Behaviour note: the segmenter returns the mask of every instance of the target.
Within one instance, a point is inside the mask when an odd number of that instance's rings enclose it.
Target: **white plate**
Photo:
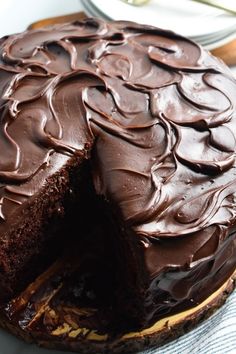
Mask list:
[[[232,40],[236,38],[236,16],[233,25],[231,24],[226,28],[219,30],[219,29],[214,32],[209,32],[204,35],[192,36],[194,37],[188,36],[197,42],[205,47],[206,49],[211,50],[227,43]],[[107,20],[115,19],[113,20],[119,20],[119,17],[112,18],[109,16],[109,10],[105,13],[103,8],[98,8],[95,3],[100,0],[81,0],[85,11],[88,16],[94,16],[101,17]],[[218,17],[221,16],[221,20],[226,15],[223,11],[213,8],[214,12],[209,12],[209,6],[206,7],[208,11],[204,16],[210,16],[210,14]],[[136,9],[140,12],[145,7],[138,7],[140,8],[132,7],[130,5],[122,4],[131,9]],[[126,11],[125,19],[132,20],[138,21],[133,18],[129,18],[129,10],[128,12],[128,16]],[[117,8],[117,2],[123,4],[118,0],[113,0]],[[177,29],[170,27],[170,29],[180,33]],[[150,24],[150,17],[146,23]],[[232,16],[229,16],[230,20],[232,19]],[[159,4],[162,0],[158,0]],[[144,24],[144,16],[142,21]],[[107,1],[106,6],[109,5]],[[187,0],[180,0],[185,1]]]
[[[232,33],[230,33],[226,36],[213,42],[205,44],[203,44],[204,48],[208,50],[212,50],[216,48],[218,48],[236,39],[236,33],[235,31]]]
[[[120,0],[111,0],[107,1],[101,0],[87,0],[86,3],[91,3],[95,9],[99,9],[102,14],[111,19],[118,20],[129,20],[152,25],[163,28],[170,29],[185,36],[197,39],[198,38],[204,36],[204,37],[217,32],[229,30],[230,33],[234,27],[236,30],[236,16],[229,14],[222,10],[218,9],[199,3],[186,0],[180,0],[176,1],[170,0],[152,0],[147,4],[141,7],[131,6]]]

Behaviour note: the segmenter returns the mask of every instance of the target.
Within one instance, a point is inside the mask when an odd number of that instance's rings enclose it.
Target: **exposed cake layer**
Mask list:
[[[191,41],[168,31],[128,22],[115,22],[107,23],[93,18],[86,21],[60,25],[7,37],[2,40],[0,52],[1,94],[0,149],[1,153],[0,170],[1,192],[0,217],[2,277],[7,277],[8,269],[6,265],[11,259],[10,249],[18,244],[16,236],[25,215],[24,211],[31,206],[48,185],[51,177],[61,172],[71,159],[81,161],[90,157],[94,188],[98,196],[104,200],[114,226],[115,233],[112,237],[118,248],[114,261],[122,274],[115,296],[121,299],[120,308],[131,309],[130,316],[138,326],[144,326],[163,316],[195,305],[211,294],[213,287],[220,287],[235,267],[235,146],[235,110],[236,84],[228,69],[222,63]],[[22,258],[18,270],[25,266]],[[25,237],[30,236],[30,229],[26,229]],[[60,185],[56,181],[55,190]]]
[[[82,193],[78,193],[78,185],[83,186],[84,172],[84,164],[81,168],[81,159],[77,157],[68,159],[64,166],[56,170],[57,165],[55,164],[55,172],[52,168],[50,169],[51,175],[44,182],[40,190],[24,203],[21,209],[9,219],[11,223],[7,232],[1,235],[0,242],[0,258],[1,262],[0,279],[0,297],[1,301],[21,290],[52,262],[61,252],[65,243],[66,230],[61,232],[62,223],[66,221],[65,217],[69,212],[70,208],[74,205],[75,201]],[[19,190],[22,190],[22,186],[11,186],[19,199],[21,196]],[[52,157],[51,161],[57,162]],[[41,187],[39,182],[37,188]]]

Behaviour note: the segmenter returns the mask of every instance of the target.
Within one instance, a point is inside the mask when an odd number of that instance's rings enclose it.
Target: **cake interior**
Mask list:
[[[143,261],[141,251],[134,238],[125,231],[119,218],[113,207],[103,197],[96,195],[91,174],[90,162],[86,160],[82,162],[72,159],[61,171],[47,181],[47,187],[41,190],[28,207],[24,209],[25,219],[25,224],[21,226],[21,233],[16,226],[11,236],[12,242],[8,244],[9,254],[5,253],[3,257],[9,264],[9,268],[5,268],[2,276],[10,280],[6,285],[11,287],[7,289],[2,308],[11,308],[8,313],[10,320],[18,322],[22,328],[31,328],[31,322],[37,312],[39,304],[44,296],[48,296],[57,289],[57,283],[61,286],[51,301],[54,305],[60,303],[61,307],[84,308],[89,309],[89,316],[82,317],[82,324],[89,328],[94,328],[105,331],[123,331],[142,327],[145,316],[143,304],[145,293],[144,284],[146,280],[141,265]],[[14,300],[14,305],[9,307],[9,301],[23,291],[27,293],[28,286],[34,291],[25,308],[18,307],[18,302]],[[17,238],[16,234],[20,235],[20,245]],[[28,294],[22,296],[28,299]]]

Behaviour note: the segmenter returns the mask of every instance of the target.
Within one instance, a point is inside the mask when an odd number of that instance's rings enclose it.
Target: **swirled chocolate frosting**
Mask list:
[[[225,65],[193,42],[176,34],[153,27],[124,21],[107,23],[97,19],[89,19],[84,21],[65,24],[5,37],[1,40],[0,55],[0,107],[1,111],[0,130],[0,223],[0,229],[3,235],[7,230],[12,219],[40,189],[48,176],[56,171],[72,156],[83,156],[88,150],[96,193],[112,203],[121,216],[125,227],[132,231],[143,251],[151,286],[147,293],[146,305],[153,317],[154,313],[163,314],[199,301],[220,285],[235,268],[236,173],[235,162],[236,140],[236,82]]]

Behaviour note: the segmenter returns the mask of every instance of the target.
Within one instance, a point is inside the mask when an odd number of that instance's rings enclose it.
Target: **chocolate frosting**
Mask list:
[[[123,21],[107,23],[97,19],[88,19],[81,22],[60,25],[6,37],[1,40],[0,57],[0,106],[1,110],[0,133],[0,184],[0,229],[3,235],[8,229],[12,219],[39,190],[47,177],[58,169],[73,155],[83,156],[92,148],[91,161],[94,183],[97,194],[102,195],[119,209],[126,225],[135,233],[138,242],[142,244],[152,285],[147,306],[154,301],[155,295],[152,289],[167,292],[177,305],[185,300],[198,301],[196,281],[213,279],[221,267],[226,267],[218,279],[217,284],[222,283],[236,265],[232,260],[235,253],[235,195],[236,181],[235,156],[236,116],[235,112],[236,82],[225,65],[193,42],[176,34],[153,27]],[[181,292],[176,284],[187,277],[185,291]],[[167,282],[171,269],[173,274]],[[204,289],[204,295],[211,291]]]

